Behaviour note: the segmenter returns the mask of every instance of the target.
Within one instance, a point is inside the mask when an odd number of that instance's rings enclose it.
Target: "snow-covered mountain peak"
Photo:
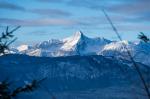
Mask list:
[[[118,51],[126,51],[126,48],[125,47],[126,45],[129,50],[131,45],[132,47],[133,43],[132,45],[131,42],[124,40],[122,41],[115,41],[109,44],[105,45],[102,51],[100,52],[111,50],[115,51],[113,50]]]
[[[39,44],[35,45],[40,48],[48,48],[62,43],[62,41],[55,39],[51,39],[51,40],[40,42]]]
[[[84,32],[78,31],[76,32],[75,32],[73,36],[66,38],[63,40],[64,42],[69,41],[69,42],[72,41],[77,42],[84,38],[89,38],[87,37],[82,33]]]
[[[66,38],[62,40],[53,39],[41,42],[42,43],[37,43],[37,44],[30,47],[26,46],[23,45],[20,49],[14,52],[19,53],[21,53],[26,54],[32,56],[51,56],[55,57],[60,56],[64,56],[81,55],[94,55],[102,49],[105,45],[110,43],[111,41],[104,38],[99,38],[101,37],[95,38],[90,38],[83,34],[84,33],[80,31],[76,31],[71,37]],[[22,50],[26,50],[24,51],[22,53]]]
[[[29,46],[24,44],[25,45],[22,45],[18,47],[17,46],[17,50],[21,52],[22,51],[28,50],[29,48]]]
[[[135,42],[125,41],[127,40],[119,41],[113,41],[106,39],[102,37],[92,38],[86,36],[83,32],[79,31],[77,31],[70,37],[63,39],[64,40],[53,39],[46,41],[44,41],[35,45],[31,46],[27,45],[22,45],[16,48],[11,48],[11,49],[10,53],[14,53],[25,54],[32,56],[39,56],[44,57],[42,56],[51,57],[65,56],[82,55],[99,55],[108,56],[123,57],[124,59],[124,56],[128,58],[127,55],[127,50],[126,48],[127,46],[128,49],[134,57],[136,61],[141,62],[148,65],[150,64],[149,55],[150,57],[150,43],[146,43],[141,41]],[[123,45],[126,45],[126,47],[125,46]]]
[[[127,45],[130,43],[129,41],[125,40],[121,41],[119,41],[119,43],[123,43]]]
[[[76,31],[74,35],[63,40],[64,42],[64,46],[63,44],[62,49],[69,50],[73,50],[77,44],[83,41],[88,39],[88,37],[87,37],[82,33],[84,32],[78,31],[77,32]]]
[[[85,36],[82,31],[77,31],[74,35],[73,37],[76,38],[81,38]]]

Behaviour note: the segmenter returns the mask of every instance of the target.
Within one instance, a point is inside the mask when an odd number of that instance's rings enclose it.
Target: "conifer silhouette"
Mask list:
[[[10,81],[4,80],[5,81],[0,81],[0,99],[11,99],[16,97],[19,93],[26,92],[31,92],[37,89],[39,85],[39,83],[45,79],[45,78],[41,80],[38,80],[40,81],[34,79],[31,83],[26,84],[23,86],[16,88],[13,90],[10,89],[11,83],[8,82]],[[0,55],[4,55],[6,54],[6,50],[9,50],[9,45],[13,43],[17,38],[14,38],[13,32],[14,33],[18,28],[19,30],[20,26],[17,27],[10,31],[9,32],[9,28],[7,25],[6,30],[4,33],[3,31],[0,37]],[[13,40],[10,40],[11,39]]]
[[[150,41],[150,39],[142,32],[140,32],[140,35],[139,33],[138,37],[140,40],[145,42],[146,43]]]
[[[1,33],[0,40],[0,55],[2,55],[6,54],[6,51],[9,50],[9,45],[13,43],[17,38],[15,36],[15,39],[13,33],[18,29],[21,27],[19,26],[15,28],[10,31],[9,32],[9,27],[7,26],[5,31]]]

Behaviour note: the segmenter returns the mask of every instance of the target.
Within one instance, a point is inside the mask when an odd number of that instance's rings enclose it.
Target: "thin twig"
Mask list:
[[[133,65],[135,68],[144,86],[144,88],[146,92],[149,99],[150,99],[150,93],[148,87],[144,78],[141,71],[140,70],[133,58],[130,51],[129,50],[126,45],[126,44],[123,43],[123,45],[127,51],[128,57],[129,55],[131,62],[132,60]],[[107,14],[104,10],[102,10],[105,16],[109,22],[115,33],[119,39],[121,42],[122,40],[122,39],[117,29],[114,25],[111,20]]]

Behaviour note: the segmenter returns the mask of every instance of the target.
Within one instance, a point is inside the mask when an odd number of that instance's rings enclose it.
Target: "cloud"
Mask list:
[[[65,3],[68,5],[76,7],[82,7],[94,10],[101,10],[102,8],[106,8],[110,6],[113,6],[117,4],[122,4],[122,3],[126,1],[124,0],[93,0],[95,1],[91,0],[69,0]]]
[[[150,0],[146,0],[140,1],[142,0],[136,0],[136,3],[135,0],[130,0],[133,2],[129,2],[120,4],[114,6],[110,6],[108,9],[111,11],[119,13],[130,14],[135,14],[145,12],[149,12],[150,6]]]
[[[72,15],[72,14],[66,11],[61,10],[57,9],[33,9],[31,10],[30,11],[30,12],[35,13],[40,15],[44,15],[54,17],[63,17],[61,16],[67,17]]]
[[[91,0],[81,0],[83,1],[79,0],[71,0],[67,2],[66,3],[66,4],[72,6],[77,7],[81,7],[90,8],[91,9],[95,7],[96,8],[97,7],[101,7],[102,5],[101,1],[99,0],[93,0],[95,1]],[[104,0],[102,0],[102,1],[103,1]]]
[[[149,21],[150,19],[149,8],[150,10],[150,0],[132,0],[130,1],[129,1],[125,3],[120,4],[113,6],[108,7],[107,9],[108,11],[116,14],[120,14],[120,15],[128,17],[126,19],[126,20],[132,22],[142,22]]]
[[[43,15],[53,17],[59,17],[66,16],[64,17],[68,16],[66,17],[73,15],[69,12],[58,9],[49,9],[51,8],[43,9],[45,8],[41,9],[43,8],[28,9],[24,7],[20,6],[16,4],[11,3],[3,1],[0,1],[0,9],[4,9],[13,10],[25,12],[38,14],[39,15]],[[48,1],[47,2],[49,1],[50,2],[58,2],[62,0],[39,0],[44,2]]]
[[[43,30],[35,30],[37,31],[33,31],[27,34],[32,35],[36,35],[34,34],[40,35],[47,34],[47,32]]]
[[[5,9],[14,10],[21,11],[25,11],[25,8],[21,6],[7,2],[3,1],[0,1],[0,9]]]
[[[106,24],[107,23],[104,19],[104,18],[101,20],[102,17],[80,17],[82,18],[74,19],[61,19],[57,18],[59,19],[53,18],[55,19],[51,18],[43,19],[44,18],[38,19],[28,19],[24,20],[18,19],[2,18],[0,18],[0,23],[2,24],[14,26],[15,24],[15,26],[18,25],[31,27],[29,26],[63,26],[72,27],[70,26],[77,27],[81,27],[79,26],[86,27],[92,27]]]
[[[66,4],[74,7],[78,7],[87,8],[92,10],[101,11],[101,9],[104,9],[110,13],[111,13],[111,16],[115,16],[115,14],[116,14],[128,17],[130,19],[132,17],[139,19],[146,19],[144,20],[149,19],[149,18],[150,17],[145,15],[149,14],[150,4],[150,0],[110,0],[112,1],[108,0],[93,0],[95,1],[91,0],[69,0]]]
[[[5,18],[0,18],[0,22],[1,24],[14,25],[29,26],[61,26],[68,25],[72,25],[76,24],[76,22],[72,20],[64,19],[40,19],[26,20],[13,19]]]
[[[100,16],[97,16],[91,17],[87,15],[87,17],[80,18],[76,17],[70,17],[75,19],[71,20],[67,19],[61,19],[57,17],[66,17],[73,16],[73,14],[71,14],[75,12],[67,12],[66,10],[60,9],[56,9],[46,8],[42,7],[42,8],[26,9],[20,6],[4,2],[2,3],[0,3],[0,8],[7,9],[17,10],[24,11],[31,13],[37,14],[43,16],[53,17],[51,20],[50,18],[44,19],[45,18],[36,19],[22,20],[18,19],[0,18],[0,22],[6,24],[14,25],[31,26],[38,26],[57,25],[61,25],[70,26],[68,25],[75,26],[81,26],[90,27],[99,26],[104,24],[104,25],[108,23],[104,16],[100,12],[102,8],[105,8],[108,13],[115,24],[129,23],[136,24],[136,22],[142,22],[149,21],[150,19],[149,8],[150,10],[150,0],[106,0],[62,0],[34,0],[36,1],[48,3],[62,3],[67,5],[65,6],[71,6],[76,8],[77,9],[76,11],[82,7],[90,9],[95,11],[99,11]]]
[[[54,3],[63,2],[65,0],[36,0],[42,2],[47,2]]]
[[[125,21],[130,22],[128,21],[132,22],[136,20],[136,21],[140,19],[141,22],[146,20],[150,17],[143,14],[147,14],[150,12],[148,11],[150,8],[150,1],[146,0],[129,0],[131,1],[123,0],[111,0],[113,1],[105,0],[94,0],[96,1],[86,0],[83,1],[79,0],[71,0],[66,4],[76,7],[82,7],[101,12],[101,9],[105,9],[108,13],[113,21],[116,22],[116,21],[119,22]],[[102,16],[101,18],[100,16],[98,22],[97,20],[96,22],[97,18],[90,19],[90,21],[93,20],[92,22],[94,22],[99,23],[101,19],[103,20]],[[119,18],[118,16],[119,14]]]
[[[143,31],[147,31],[148,30],[149,32],[150,26],[148,25],[143,24],[139,25],[135,25],[129,24],[131,25],[128,24],[126,25],[121,25],[117,26],[118,30],[121,31],[139,31],[139,32]]]
[[[143,10],[149,11],[150,7],[150,0],[127,0],[129,1],[125,0],[110,0],[112,1],[108,0],[84,0],[80,1],[82,0],[70,0],[67,2],[65,2],[69,5],[76,7],[83,7],[95,10],[101,10],[103,8],[109,9],[111,11],[118,12],[116,11],[121,12],[122,12],[122,13],[126,11],[129,12],[134,12],[145,11]]]
[[[48,35],[52,35],[56,33],[49,33],[48,31],[42,30],[35,30],[37,31],[28,32],[25,34],[32,35],[36,35],[34,34],[41,36]]]

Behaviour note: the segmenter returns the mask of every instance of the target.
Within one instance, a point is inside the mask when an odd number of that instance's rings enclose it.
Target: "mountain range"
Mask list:
[[[64,39],[63,40],[53,39],[46,41],[41,42],[31,46],[32,45],[21,45],[16,48],[11,48],[11,53],[24,54],[31,56],[48,57],[58,57],[63,56],[86,55],[102,55],[106,57],[110,57],[120,59],[130,60],[129,59],[127,52],[127,51],[124,45],[126,45],[135,60],[135,61],[140,62],[147,65],[150,65],[150,58],[149,60],[150,54],[150,43],[146,43],[141,41],[136,42],[124,41],[113,41],[103,38],[99,37],[95,38],[90,38],[84,35],[83,32],[79,31],[72,36]]]
[[[137,62],[136,63],[145,80],[147,85],[149,83],[150,71],[150,67],[146,65],[150,64],[149,58],[150,48],[149,50],[150,44],[139,41],[141,42],[119,41],[114,41],[108,40],[104,38],[90,38],[86,36],[80,31],[74,34],[73,36],[60,40],[53,39],[48,41],[44,41],[31,46],[32,45],[21,45],[15,48],[10,48],[10,54],[2,55],[0,58],[0,83],[7,79],[11,82],[10,88],[12,90],[25,84],[30,84],[34,80],[40,80],[44,78],[46,79],[40,83],[39,88],[34,91],[30,93],[21,93],[15,98],[28,99],[26,98],[33,99],[80,99],[147,99],[145,91],[143,89],[143,84],[133,64],[129,59],[126,49],[124,45],[127,47],[131,54]]]

